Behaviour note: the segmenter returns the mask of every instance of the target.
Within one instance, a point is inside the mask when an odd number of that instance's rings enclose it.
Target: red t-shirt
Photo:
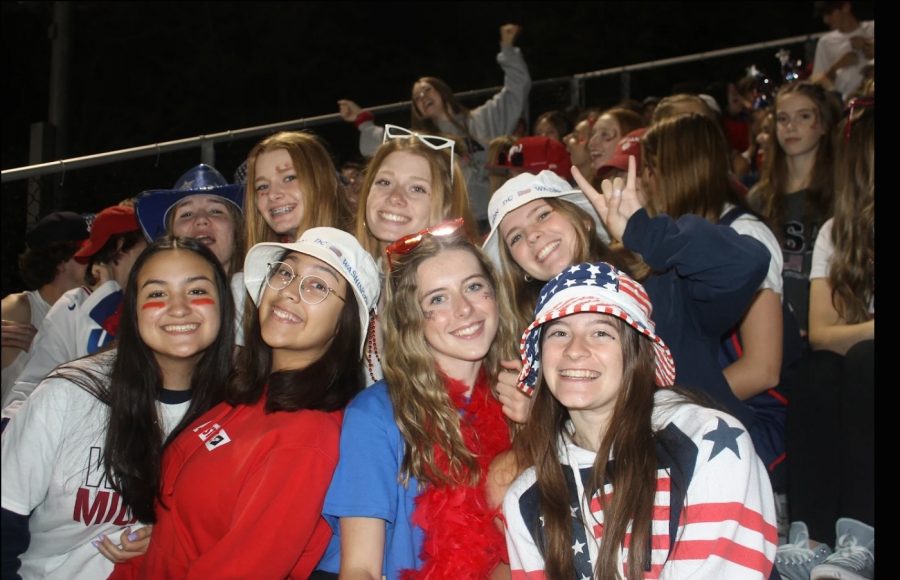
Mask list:
[[[163,455],[162,502],[157,505],[157,518],[147,555],[117,566],[111,578],[307,578],[323,554],[333,532],[321,515],[324,498],[337,462],[342,412],[299,411],[264,414],[264,396],[257,404],[233,407],[225,402],[213,408],[177,437]]]

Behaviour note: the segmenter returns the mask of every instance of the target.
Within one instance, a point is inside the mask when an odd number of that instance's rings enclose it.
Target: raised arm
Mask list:
[[[337,100],[339,108],[339,115],[347,122],[354,123],[360,132],[360,153],[365,157],[371,157],[382,143],[384,128],[373,124],[374,116],[371,112],[363,110],[358,104],[353,101],[345,99]]]
[[[485,103],[472,111],[471,116],[470,131],[477,139],[486,142],[493,138],[511,133],[523,112],[531,86],[531,78],[520,49],[514,46],[515,40],[521,32],[522,28],[515,24],[506,24],[500,27],[500,52],[497,56],[497,61],[504,72],[504,84],[502,90]]]

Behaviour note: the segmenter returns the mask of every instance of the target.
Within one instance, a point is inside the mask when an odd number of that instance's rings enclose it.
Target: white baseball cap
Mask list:
[[[560,198],[575,205],[585,211],[594,221],[598,235],[605,243],[609,243],[610,238],[599,216],[588,199],[580,189],[574,188],[564,179],[551,170],[544,170],[536,175],[526,172],[510,179],[493,194],[489,202],[488,215],[491,229],[483,244],[482,249],[497,268],[501,268],[498,230],[501,222],[508,213],[532,201],[547,198]]]

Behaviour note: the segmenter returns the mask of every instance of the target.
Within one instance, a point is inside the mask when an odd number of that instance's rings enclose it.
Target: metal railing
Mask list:
[[[278,131],[301,129],[343,121],[339,114],[333,113],[232,130],[83,156],[58,160],[3,170],[0,183],[6,183],[54,174],[64,174],[68,171],[101,165],[113,162],[145,157],[158,156],[163,153],[200,148],[202,162],[215,165],[215,146],[240,139],[271,134]],[[816,33],[778,39],[769,41],[604,69],[570,76],[539,80],[532,83],[532,88],[569,83],[571,88],[571,102],[579,105],[583,99],[585,81],[598,78],[621,75],[621,98],[629,98],[632,72],[700,61],[756,51],[776,47],[813,41],[825,33]],[[366,108],[376,114],[390,113],[408,109],[411,105],[410,100]],[[462,99],[495,94],[502,87],[489,87],[455,94]]]

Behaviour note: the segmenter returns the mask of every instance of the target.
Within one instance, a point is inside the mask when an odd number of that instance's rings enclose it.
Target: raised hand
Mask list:
[[[627,179],[624,183],[620,177],[612,181],[606,179],[601,183],[602,194],[596,190],[580,172],[577,168],[573,166],[572,173],[576,181],[599,215],[611,237],[616,240],[621,241],[627,222],[634,213],[643,207],[640,191],[640,182],[636,175],[636,161],[634,156],[629,156],[629,166]]]
[[[339,114],[346,122],[354,122],[358,116],[362,111],[358,104],[351,100],[342,99],[337,101],[339,108]]]
[[[515,40],[522,30],[520,25],[509,23],[500,27],[500,42],[501,46],[510,46],[514,45]]]

